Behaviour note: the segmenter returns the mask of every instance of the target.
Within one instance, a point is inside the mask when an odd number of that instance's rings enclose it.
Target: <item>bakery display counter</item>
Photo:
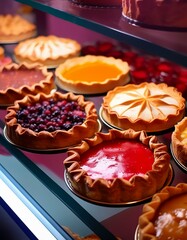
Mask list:
[[[8,136],[5,126],[5,117],[7,113],[6,105],[0,105],[0,164],[5,186],[8,181],[14,189],[21,189],[22,195],[28,202],[27,208],[31,211],[31,204],[37,206],[37,212],[43,216],[40,220],[56,239],[72,239],[68,233],[68,229],[81,236],[85,236],[94,233],[104,240],[115,240],[117,235],[121,240],[138,240],[138,221],[144,204],[150,201],[152,196],[138,200],[128,202],[114,203],[108,203],[100,201],[93,201],[83,196],[74,190],[69,181],[65,170],[63,162],[67,157],[68,146],[60,149],[37,148],[27,147],[25,148],[20,145],[16,145]],[[169,32],[157,30],[144,29],[128,24],[121,15],[121,8],[88,8],[80,7],[67,0],[52,0],[48,1],[42,0],[18,0],[18,2],[25,3],[37,9],[103,34],[142,50],[146,48],[146,53],[150,53],[164,57],[181,65],[187,66],[187,49],[183,40],[187,37],[187,32]],[[175,75],[182,72],[174,71],[174,66],[161,61],[158,65],[160,71],[157,79],[152,76],[148,76],[151,64],[144,64],[144,60],[141,56],[136,59],[137,66],[142,64],[148,67],[142,71],[131,71],[132,79],[132,83],[138,83],[137,79],[143,82],[142,76],[146,78],[149,77],[149,82],[156,81],[157,83],[168,81],[170,86],[176,85],[186,99],[186,71],[184,70],[184,75]],[[169,174],[165,182],[164,186],[187,182],[187,169],[178,160],[173,154],[171,147],[171,137],[174,127],[160,132],[153,132],[148,134],[157,136],[159,141],[167,145],[170,156]],[[103,118],[101,105],[105,94],[84,95],[85,99],[93,102],[96,108],[98,117],[98,131],[107,132],[112,128],[116,128]],[[65,93],[61,85],[51,91]],[[16,190],[14,191],[21,202],[25,202]],[[165,68],[169,69],[170,75],[162,74]],[[126,55],[134,56],[130,50]],[[183,110],[185,107],[185,101],[184,99]],[[20,218],[24,215],[20,212]],[[48,223],[44,222],[47,218]],[[49,239],[43,237],[40,239]]]
[[[4,119],[6,112],[6,108],[1,108],[0,112],[1,122],[0,126],[1,130],[0,140],[1,144],[0,153],[1,155],[0,160],[1,164],[16,180],[47,213],[56,221],[59,227],[64,226],[69,227],[72,231],[84,236],[94,232],[103,239],[114,239],[114,236],[118,236],[124,239],[134,239],[138,222],[138,219],[144,203],[150,200],[150,198],[134,202],[129,202],[122,204],[105,204],[101,202],[95,202],[84,198],[76,193],[67,183],[63,165],[63,161],[67,156],[66,149],[55,151],[32,151],[32,149],[22,149],[9,142],[4,133]],[[186,170],[180,166],[172,156],[171,153],[171,169],[169,177],[167,180],[166,185],[175,185],[181,182],[186,182]],[[171,130],[161,135],[157,134],[160,141],[167,144],[169,151],[170,151]],[[85,96],[85,98],[94,102],[99,114],[99,111],[103,97],[104,96]],[[109,128],[100,120],[102,128],[100,131],[107,132]]]
[[[136,47],[141,50],[144,49],[148,53],[156,55],[161,56],[184,66],[187,66],[187,50],[186,45],[184,39],[187,39],[187,32],[164,31],[139,27],[129,24],[122,15],[122,8],[93,8],[81,7],[75,4],[68,0],[52,0],[48,1],[42,0],[28,0],[26,3],[32,7],[55,16],[97,32],[113,38],[130,45]],[[18,2],[25,3],[25,0],[17,0]]]

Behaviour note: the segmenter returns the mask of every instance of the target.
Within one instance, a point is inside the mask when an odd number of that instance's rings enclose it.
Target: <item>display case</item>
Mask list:
[[[0,157],[1,169],[5,186],[9,180],[13,185],[13,189],[19,189],[28,202],[27,207],[29,210],[34,205],[38,212],[43,216],[39,218],[43,224],[52,234],[57,239],[71,239],[64,226],[69,228],[74,232],[81,236],[85,236],[95,232],[101,239],[108,240],[116,239],[115,235],[125,240],[138,240],[137,233],[138,219],[144,203],[150,200],[150,198],[144,201],[110,205],[90,201],[81,197],[69,187],[64,173],[63,162],[67,155],[67,151],[34,151],[27,149],[23,149],[15,145],[5,137],[4,118],[6,114],[6,107],[0,109]],[[183,66],[187,66],[187,48],[184,40],[187,36],[187,32],[168,32],[159,30],[145,29],[131,25],[123,19],[120,8],[86,8],[75,5],[70,1],[66,0],[19,0],[18,2],[25,3],[39,10],[92,30],[130,45],[151,54],[166,58]],[[177,163],[170,152],[171,158],[171,175],[167,184],[175,185],[181,182],[187,182],[187,171]],[[170,151],[171,136],[172,130],[163,134],[157,134],[159,140],[165,143]],[[96,96],[85,96],[86,99],[94,102],[99,114],[99,110],[101,106],[103,95]],[[101,120],[101,131],[107,132],[109,128]],[[20,201],[24,202],[22,197]]]

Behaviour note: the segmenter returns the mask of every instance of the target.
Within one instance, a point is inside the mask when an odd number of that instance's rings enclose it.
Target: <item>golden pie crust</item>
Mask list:
[[[173,127],[176,123],[182,119],[185,113],[185,100],[180,92],[178,92],[176,88],[170,87],[164,83],[158,84],[144,82],[144,83],[138,85],[134,84],[129,84],[125,86],[118,87],[108,92],[106,96],[103,98],[102,109],[102,115],[104,120],[110,124],[117,127],[122,129],[126,129],[131,128],[135,130],[144,130],[148,132],[156,132],[168,129]]]
[[[47,68],[39,66],[40,65],[34,64],[27,64],[25,63],[21,64],[11,63],[0,68],[0,77],[2,81],[1,80],[0,87],[0,105],[9,105],[13,104],[15,100],[19,100],[23,98],[25,96],[29,94],[31,94],[35,95],[38,93],[43,92],[47,94],[48,94],[52,91],[51,90],[55,88],[54,82],[53,75],[52,73],[47,71]],[[39,73],[40,77],[40,79],[36,81],[36,74]],[[2,86],[3,83],[7,83],[9,79],[9,84]],[[30,80],[35,83],[31,84],[29,82]],[[16,84],[21,81],[21,84],[18,85]],[[23,77],[22,71],[23,72],[25,72]],[[18,87],[15,86],[17,85]]]
[[[77,41],[71,39],[58,37],[56,36],[51,35],[47,36],[41,36],[23,41],[16,46],[14,50],[14,55],[16,62],[23,62],[32,63],[34,62],[45,66],[49,68],[54,68],[69,58],[71,58],[79,55],[80,54],[81,46]]]
[[[103,132],[96,133],[95,137],[91,139],[85,139],[82,144],[73,148],[69,149],[67,153],[68,157],[64,161],[65,170],[69,180],[73,188],[81,194],[86,197],[93,200],[109,203],[117,203],[132,202],[141,200],[151,196],[156,192],[162,188],[165,183],[168,176],[169,170],[169,165],[170,157],[167,151],[166,145],[159,143],[156,136],[147,136],[145,132],[141,131],[137,132],[131,129],[126,130],[122,131],[112,129],[107,133],[101,133]],[[84,170],[80,167],[81,155],[93,147],[105,141],[112,140],[116,139],[133,140],[145,144],[150,150],[154,152],[154,162],[152,166],[152,170],[148,171],[146,174],[138,175],[134,175],[128,180],[123,178],[117,177],[113,179],[109,179],[99,178],[93,179],[87,174],[86,170]]]
[[[14,15],[9,14],[5,15],[0,15],[0,43],[12,43],[24,40],[28,38],[30,38],[36,35],[36,25],[30,22],[19,15]]]
[[[42,93],[34,96],[30,95],[26,96],[22,100],[14,102],[14,105],[7,108],[7,115],[5,116],[6,128],[6,132],[7,136],[13,143],[17,145],[28,149],[41,150],[60,149],[68,147],[72,145],[80,143],[82,139],[88,137],[92,137],[98,130],[97,113],[93,102],[85,101],[83,95],[74,95],[73,93],[69,93],[63,94],[59,92],[55,92],[55,93],[47,95]],[[84,122],[80,125],[74,125],[71,129],[67,130],[57,130],[50,132],[44,130],[40,132],[36,132],[28,128],[24,128],[17,122],[16,113],[21,107],[29,105],[33,103],[41,102],[45,100],[50,100],[51,98],[55,100],[60,100],[77,101],[80,106],[84,107],[86,114],[86,118]]]
[[[161,192],[155,194],[150,202],[144,205],[143,208],[142,213],[139,218],[139,240],[144,240],[151,239],[149,240],[164,239],[162,240],[168,239],[175,239],[186,240],[187,222],[187,183],[180,183],[176,186],[168,186],[162,189]],[[158,234],[156,238],[156,232],[155,221],[158,215],[161,208],[165,202],[172,204],[170,209],[165,211],[167,213],[173,210],[177,212],[180,206],[184,210],[183,217],[179,214],[183,212],[178,212],[178,217],[173,218],[170,224],[168,220],[172,218],[169,217],[165,219],[160,226],[164,229],[159,229],[162,233],[162,239]],[[182,196],[185,201],[183,202],[175,201],[175,198],[179,197]],[[181,222],[180,229],[177,227],[177,223]],[[180,237],[176,235],[180,232]],[[171,233],[170,238],[169,237],[169,232]],[[163,230],[166,234],[168,235],[164,235]],[[169,231],[167,231],[168,229],[169,227]]]
[[[175,125],[175,129],[173,133],[172,134],[171,138],[172,150],[174,154],[174,155],[181,163],[187,167],[187,117],[184,117],[182,120]]]
[[[128,63],[121,60],[110,57],[87,55],[85,56],[79,57],[68,60],[64,63],[58,66],[55,72],[57,85],[64,90],[71,91],[75,93],[86,94],[93,94],[104,93],[110,90],[119,85],[124,85],[130,81],[129,71],[130,69]]]

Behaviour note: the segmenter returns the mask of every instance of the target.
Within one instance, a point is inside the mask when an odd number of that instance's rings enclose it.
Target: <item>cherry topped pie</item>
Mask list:
[[[169,163],[170,157],[167,151],[167,147],[163,144],[158,142],[157,138],[154,136],[147,136],[145,132],[136,132],[131,129],[125,131],[121,131],[112,129],[107,133],[98,132],[94,138],[82,140],[82,144],[69,149],[68,153],[68,157],[64,160],[64,164],[68,178],[73,188],[85,197],[94,200],[107,203],[120,203],[132,201],[139,201],[150,196],[162,188],[168,176],[169,170]]]

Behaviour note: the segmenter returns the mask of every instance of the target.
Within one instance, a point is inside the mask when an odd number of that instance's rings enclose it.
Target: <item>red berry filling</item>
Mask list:
[[[84,108],[78,104],[79,103],[75,101],[61,100],[57,100],[52,99],[46,100],[41,102],[32,104],[27,106],[24,106],[19,109],[16,114],[17,122],[24,128],[28,128],[36,132],[46,131],[51,132],[58,130],[67,130],[71,129],[74,125],[80,125],[84,122],[86,118],[86,114]]]

